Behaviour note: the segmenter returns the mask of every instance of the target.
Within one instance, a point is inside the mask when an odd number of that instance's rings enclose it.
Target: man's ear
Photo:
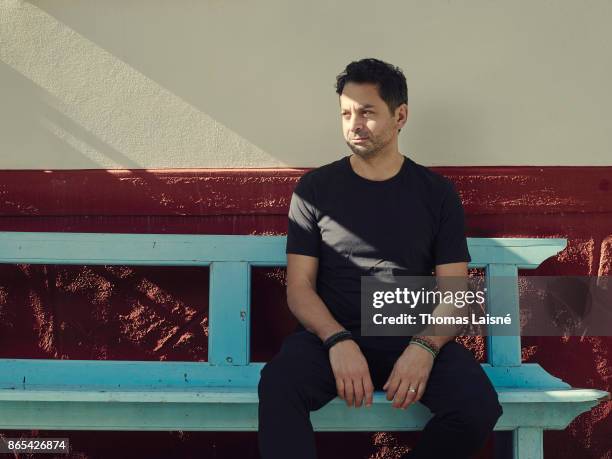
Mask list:
[[[403,121],[404,125],[406,123],[409,115],[409,108],[408,104],[401,104],[399,108]]]
[[[396,114],[398,125],[398,133],[403,128],[407,121],[408,116],[409,112],[408,105],[406,104],[401,104],[396,110]]]

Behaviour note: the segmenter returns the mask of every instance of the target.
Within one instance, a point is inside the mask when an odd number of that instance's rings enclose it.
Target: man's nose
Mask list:
[[[353,116],[349,121],[349,128],[350,132],[356,133],[362,130],[364,126],[364,124],[363,119],[359,116]]]

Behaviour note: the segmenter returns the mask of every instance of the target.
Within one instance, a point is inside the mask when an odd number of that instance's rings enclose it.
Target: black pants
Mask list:
[[[259,449],[263,459],[315,459],[316,455],[314,432],[310,419],[310,411],[318,410],[338,395],[336,385],[328,354],[318,337],[309,331],[300,331],[286,337],[278,354],[263,367],[258,388],[259,400],[259,430],[258,435]],[[404,457],[408,459],[427,458],[468,458],[482,448],[502,412],[496,392],[486,374],[469,350],[455,340],[443,346],[436,359],[420,402],[429,408],[434,415],[425,426],[418,445]],[[357,339],[367,361],[375,390],[381,390],[403,350],[393,351],[365,348]],[[359,408],[351,408],[365,410],[365,403]]]

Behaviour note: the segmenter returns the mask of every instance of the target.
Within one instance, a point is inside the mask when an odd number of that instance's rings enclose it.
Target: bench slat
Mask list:
[[[46,232],[0,232],[0,263],[66,264],[83,265],[116,265],[205,266],[214,261],[246,261],[256,266],[286,266],[285,244],[287,236],[217,235],[146,234],[114,233],[68,233]],[[513,264],[520,268],[533,269],[546,259],[564,249],[566,245],[566,239],[522,238],[466,238],[472,259],[470,267],[484,267],[490,263]]]
[[[92,387],[136,388],[176,389],[209,386],[221,386],[232,387],[257,386],[264,362],[252,362],[247,365],[213,365],[208,362],[183,362],[84,360],[10,359],[0,359],[0,390],[7,388],[22,389],[31,389],[42,386],[67,387],[75,386]],[[481,366],[495,387],[508,388],[541,389],[565,389],[571,386],[546,372],[539,364],[532,363],[524,364],[519,367],[495,367],[483,362]]]
[[[515,319],[511,326],[516,336],[502,336],[494,330],[509,326],[489,325],[486,340],[487,361],[493,366],[521,366],[521,353],[520,320],[515,320],[520,317],[518,281],[518,270],[516,265],[498,264],[489,264],[486,268],[487,312],[493,316],[504,316],[508,314]]]
[[[220,403],[258,403],[257,386],[231,387],[194,387],[166,388],[144,387],[122,388],[118,389],[114,386],[99,386],[72,387],[64,386],[42,386],[28,389],[0,390],[0,401],[18,401],[27,402],[34,401],[57,402],[119,402],[152,403],[158,402],[171,403],[195,403],[199,404]],[[568,403],[577,403],[594,401],[606,398],[608,393],[595,389],[539,389],[499,388],[498,393],[500,402],[511,404]],[[374,391],[373,403],[392,404],[386,398],[386,391]],[[339,398],[335,398],[331,403],[346,404]]]
[[[209,336],[209,364],[214,365],[247,365],[250,360],[250,289],[251,270],[248,262],[213,262],[210,267]]]
[[[135,265],[158,266],[206,266],[215,261],[226,262],[249,262],[254,265],[271,266],[286,266],[285,236],[211,235],[96,233],[13,232],[0,232],[0,263],[63,264],[86,265]]]
[[[0,388],[30,388],[38,386],[98,386],[131,387],[164,387],[187,388],[194,386],[256,386],[264,363],[252,363],[248,365],[224,366],[212,365],[208,362],[150,361],[79,360],[15,359],[0,359]]]

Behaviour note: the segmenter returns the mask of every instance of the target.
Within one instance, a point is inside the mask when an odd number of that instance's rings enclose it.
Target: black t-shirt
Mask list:
[[[471,261],[465,236],[463,208],[453,182],[403,155],[404,159],[400,171],[388,180],[374,181],[361,177],[352,168],[348,156],[310,171],[301,177],[291,198],[286,252],[318,257],[317,292],[336,320],[358,337],[361,345],[383,349],[402,349],[408,344],[410,337],[360,337],[360,302],[361,276],[428,276],[434,273],[435,265],[454,262]],[[305,330],[301,324],[296,329]]]

